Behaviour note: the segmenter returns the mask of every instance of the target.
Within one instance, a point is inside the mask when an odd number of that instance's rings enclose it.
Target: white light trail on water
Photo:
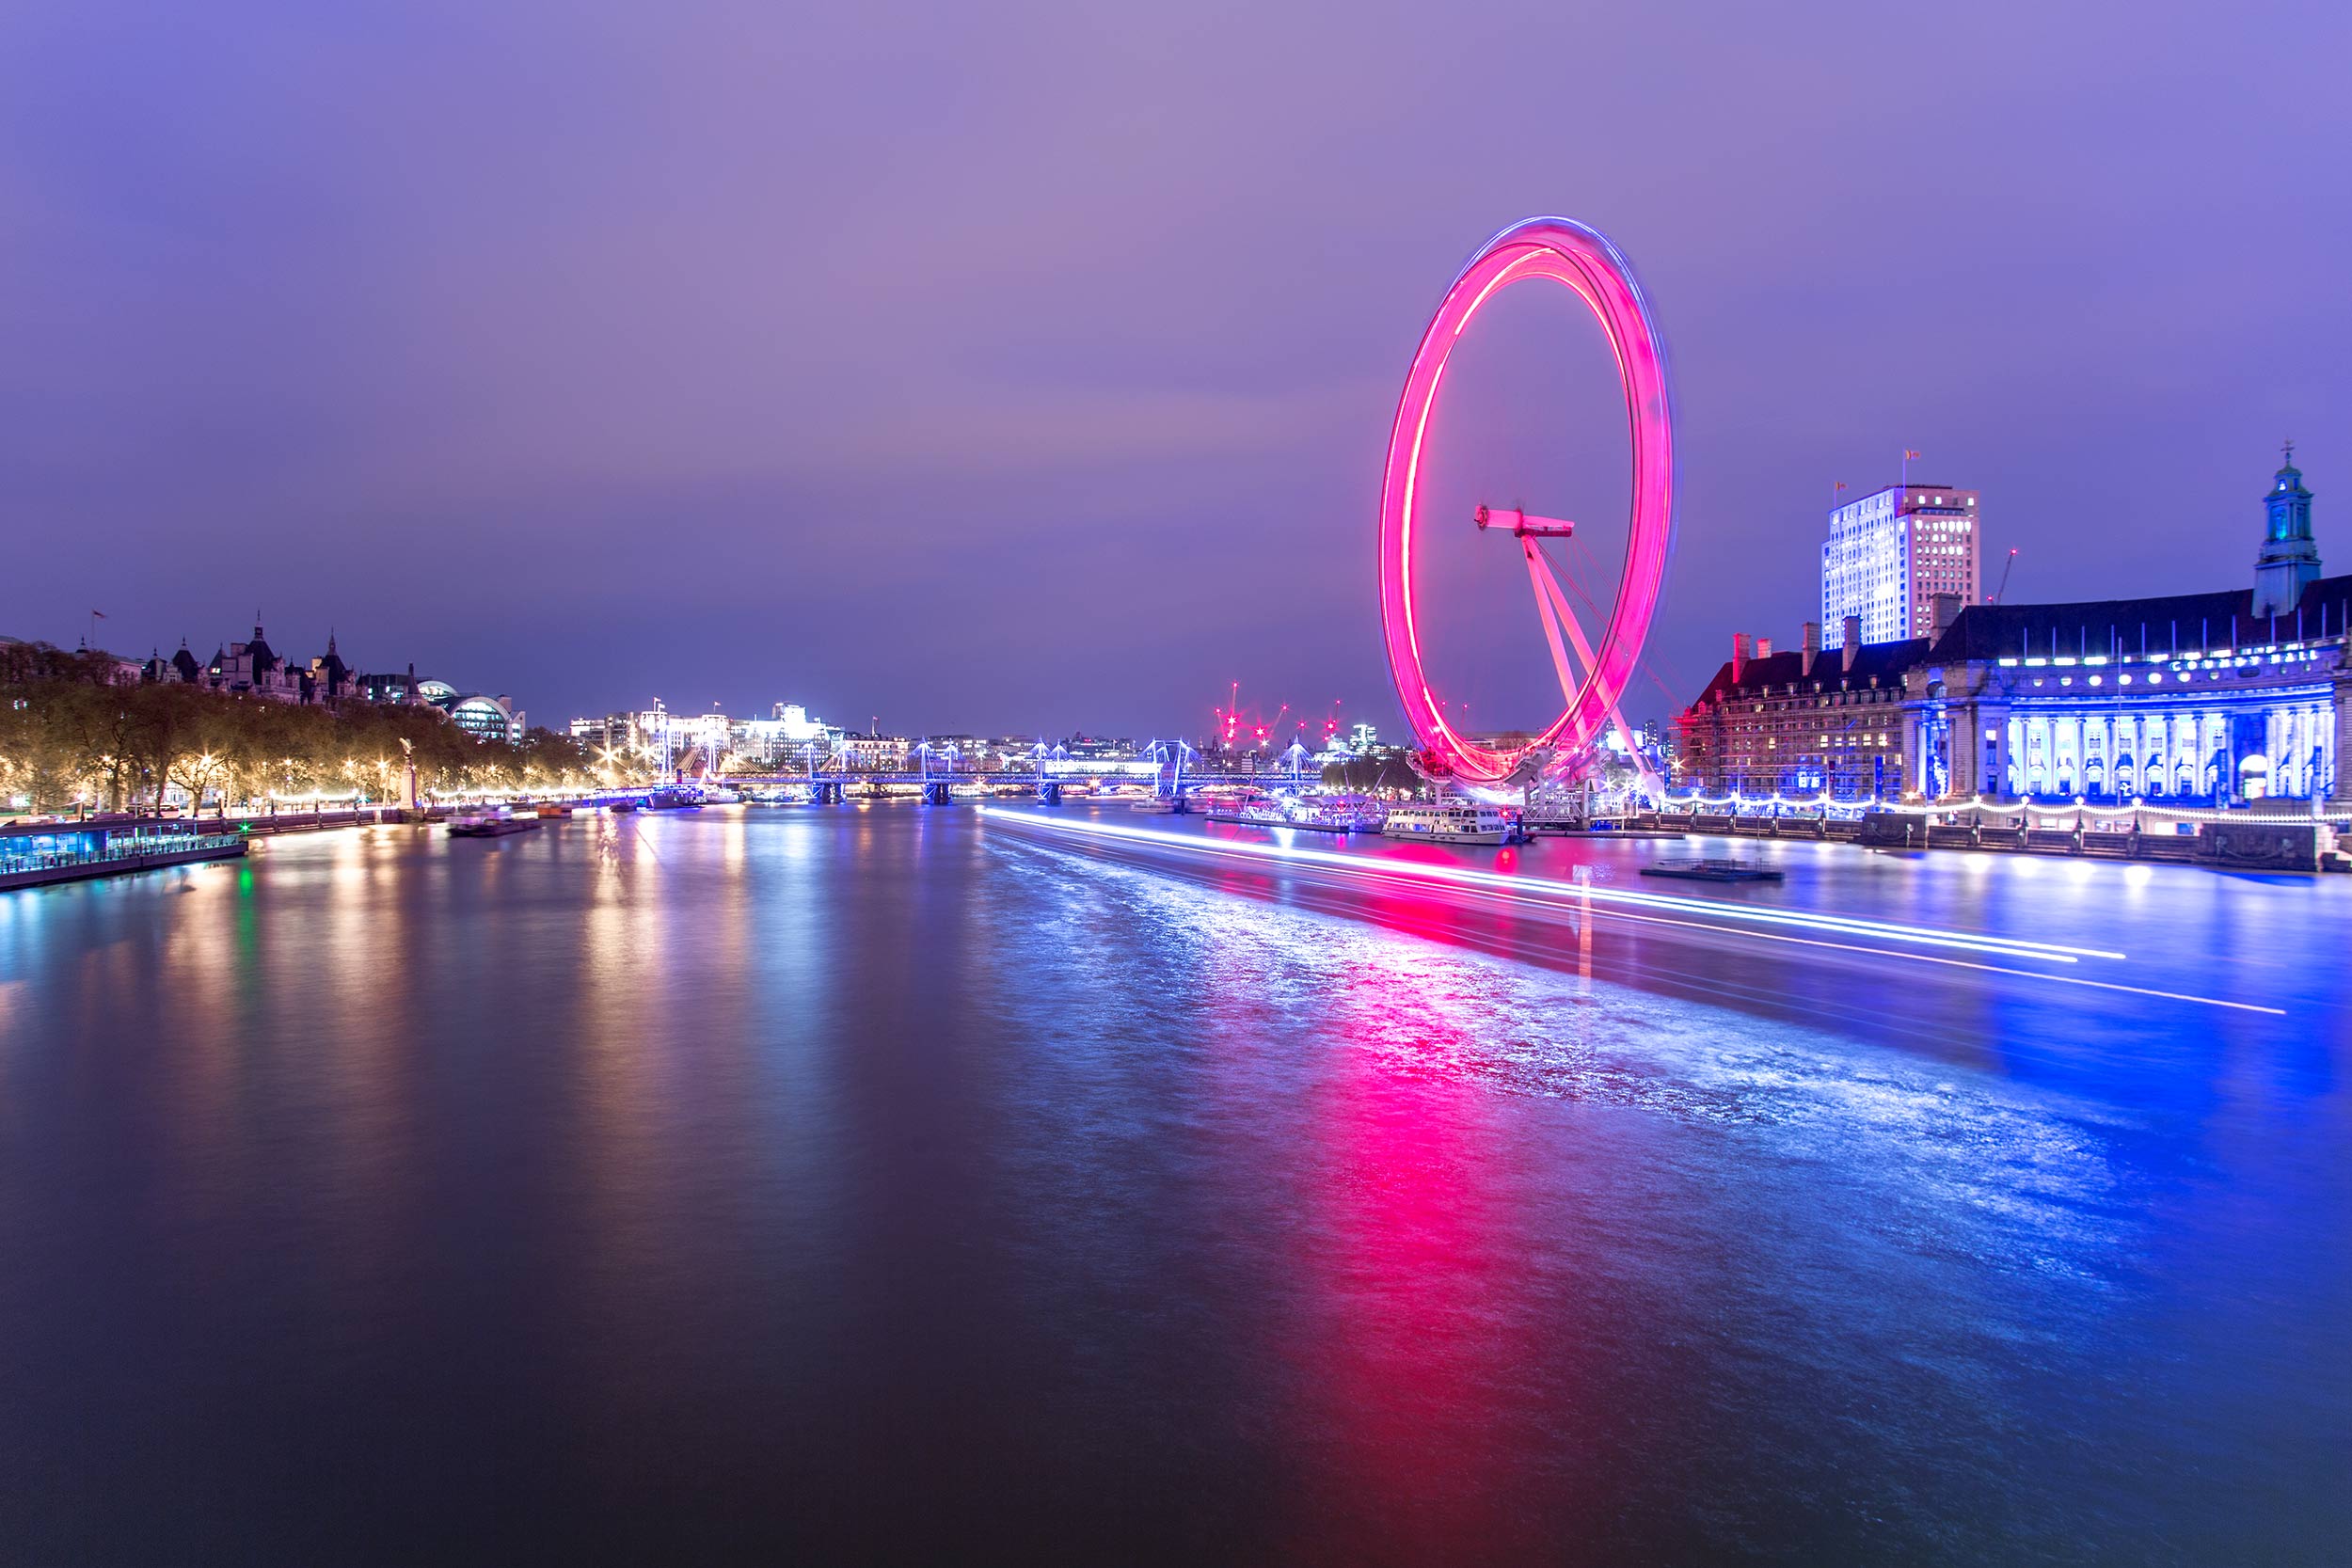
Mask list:
[[[1501,892],[1518,896],[1610,903],[1758,924],[1832,931],[2068,963],[2086,958],[2123,960],[2122,952],[2074,947],[1983,934],[1905,926],[1821,912],[1781,910],[1472,869],[1469,867],[1395,861],[1285,845],[1223,840],[1080,820],[1054,821],[1030,814],[981,807],[983,814],[1061,833],[1116,837],[1189,852],[1323,865],[1357,874],[1381,875]]]
[[[1630,920],[1925,962],[2280,1017],[2281,1008],[2106,981],[1822,940],[1820,932],[2074,966],[2084,958],[2124,960],[2120,952],[1880,922],[1835,914],[1772,909],[1443,865],[1390,860],[1286,845],[1219,839],[1084,820],[1062,820],[982,805],[979,814],[1028,831],[1133,843],[1203,857],[1327,868],[1365,879],[1450,886],[1526,902],[1580,909],[1592,905],[1620,905],[1628,908],[1596,911]],[[1801,937],[1770,930],[1738,931],[1716,921],[1795,927],[1816,934]],[[1629,911],[1636,909],[1708,918],[1682,921]]]

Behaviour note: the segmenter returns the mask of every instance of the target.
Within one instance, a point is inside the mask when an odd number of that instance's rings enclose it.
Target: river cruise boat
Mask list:
[[[1302,796],[1284,798],[1260,798],[1237,803],[1227,801],[1210,804],[1207,814],[1210,819],[1264,828],[1286,828],[1335,833],[1380,832],[1389,810],[1382,802],[1351,796]]]
[[[1515,816],[1500,808],[1470,802],[1455,802],[1438,805],[1405,805],[1388,809],[1381,830],[1385,836],[1399,839],[1470,845],[1503,845],[1518,842],[1522,834]]]

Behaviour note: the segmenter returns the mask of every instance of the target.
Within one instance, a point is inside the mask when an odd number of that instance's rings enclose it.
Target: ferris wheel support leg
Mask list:
[[[1523,541],[1523,547],[1534,590],[1540,617],[1565,704],[1574,705],[1580,683],[1570,666],[1552,600],[1546,591],[1546,572],[1538,554],[1532,545]]]
[[[1549,562],[1531,544],[1527,547],[1531,574],[1535,579],[1539,600],[1548,600],[1550,609],[1564,624],[1578,656],[1588,672],[1597,671],[1595,654],[1564,593],[1550,570]],[[1613,698],[1609,705],[1609,716],[1630,760],[1639,772],[1642,789],[1662,798],[1664,787],[1662,779],[1647,767],[1618,701]],[[1551,629],[1552,614],[1546,614],[1547,631]],[[1566,690],[1569,703],[1575,702],[1575,690]],[[1556,634],[1553,639],[1555,651],[1558,645]]]

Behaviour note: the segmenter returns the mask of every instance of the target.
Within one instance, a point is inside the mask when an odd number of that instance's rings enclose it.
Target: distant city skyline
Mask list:
[[[124,25],[103,7],[13,14],[0,59],[0,205],[12,233],[0,343],[0,529],[60,564],[0,586],[0,632],[73,645],[93,608],[120,653],[228,641],[257,602],[287,645],[457,673],[549,720],[651,703],[758,712],[780,695],[901,731],[1198,727],[1228,686],[1395,724],[1376,617],[1373,533],[1381,446],[1414,336],[1460,259],[1502,222],[1556,210],[1597,224],[1632,258],[1674,351],[1682,526],[1634,718],[1658,718],[1702,685],[1734,629],[1792,630],[1815,604],[1825,508],[1898,481],[1900,452],[1986,498],[1985,568],[2022,546],[2009,597],[2024,603],[2191,592],[2243,574],[2245,507],[2293,436],[2328,554],[2336,476],[2352,472],[2352,318],[2334,276],[2352,241],[2352,103],[2301,85],[2352,55],[2352,20],[2315,5],[2254,24],[2170,25],[2120,6],[1892,17],[1872,7],[1737,15],[1365,12],[1343,38],[1310,12],[1205,17],[1027,7],[900,28],[876,14],[607,13],[519,5],[417,22],[239,3]],[[1484,499],[1601,520],[1622,501],[1621,440],[1596,347],[1566,314],[1500,311],[1450,396],[1439,517]],[[1499,726],[1535,717],[1550,678],[1523,585],[1497,615],[1478,560],[1439,620],[1457,699]]]

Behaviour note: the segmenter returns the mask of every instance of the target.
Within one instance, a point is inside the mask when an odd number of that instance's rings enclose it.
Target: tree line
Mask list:
[[[475,737],[433,707],[346,701],[333,705],[283,704],[213,691],[182,683],[127,679],[112,656],[62,650],[45,643],[0,643],[0,806],[56,813],[82,802],[108,811],[154,810],[183,791],[191,802],[255,802],[279,796],[361,794],[375,801],[399,797],[405,739],[422,789],[436,795],[564,786],[588,783],[589,757],[571,738],[533,727],[518,744]]]

